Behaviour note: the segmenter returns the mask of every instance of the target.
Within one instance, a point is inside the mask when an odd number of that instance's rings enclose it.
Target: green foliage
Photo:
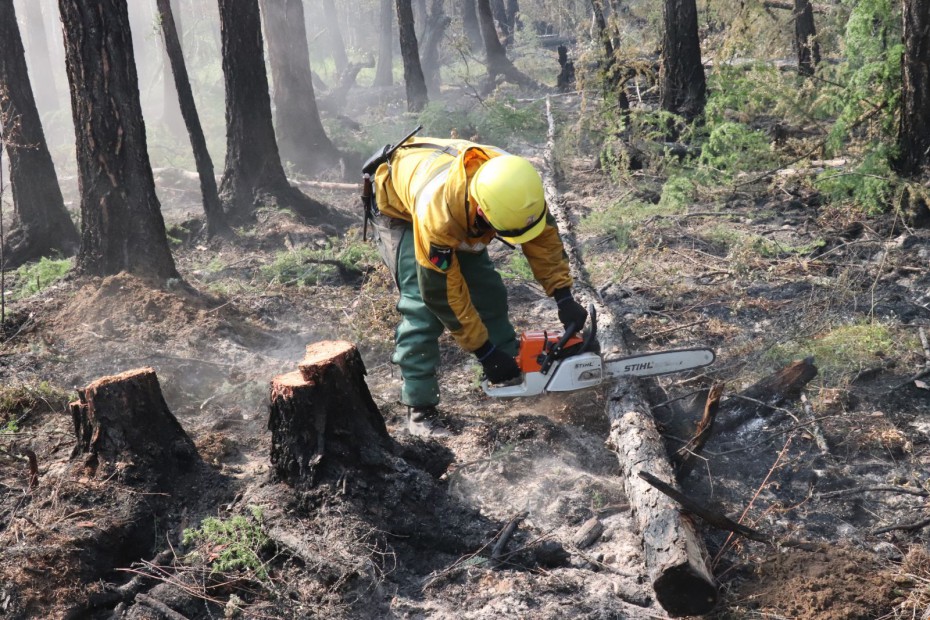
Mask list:
[[[695,190],[694,183],[688,177],[681,175],[677,175],[669,178],[663,186],[661,195],[658,206],[661,210],[678,213],[683,211],[690,205],[694,198]]]
[[[52,259],[44,257],[37,262],[24,264],[14,272],[15,282],[12,299],[21,299],[32,295],[50,286],[65,277],[73,267],[72,259]]]
[[[508,256],[506,265],[499,270],[504,279],[534,281],[534,276],[528,261],[522,252],[513,252]]]
[[[817,177],[816,183],[831,200],[853,203],[871,216],[885,211],[892,205],[894,196],[901,186],[900,180],[890,168],[891,147],[887,144],[877,143],[868,149],[862,161],[850,171],[826,170]]]
[[[337,276],[341,273],[365,271],[378,263],[379,259],[377,251],[373,244],[363,242],[359,239],[331,237],[325,247],[318,249],[304,248],[279,252],[272,263],[261,269],[261,274],[267,281],[285,285],[293,285],[304,286],[317,284]]]
[[[227,519],[208,517],[203,520],[200,527],[184,529],[182,543],[187,546],[196,545],[196,549],[186,556],[189,562],[202,562],[211,567],[211,573],[223,573],[243,571],[250,571],[260,580],[265,580],[268,576],[265,564],[262,560],[262,553],[272,542],[262,528],[263,514],[261,507],[250,506],[250,515],[237,515]]]
[[[531,104],[519,104],[510,97],[494,97],[486,100],[481,104],[466,108],[462,107],[446,107],[442,102],[430,102],[420,115],[419,121],[424,127],[424,134],[443,138],[451,136],[452,129],[456,131],[460,138],[468,139],[477,134],[477,142],[504,147],[511,145],[516,138],[527,141],[536,142],[544,140],[547,129],[542,101]]]
[[[792,341],[773,347],[769,356],[778,364],[808,356],[814,356],[817,367],[828,380],[836,380],[874,365],[883,357],[918,346],[915,337],[895,333],[889,325],[877,321],[850,324],[837,327],[806,342]],[[915,341],[911,343],[904,342],[907,337]]]
[[[638,226],[651,217],[674,215],[683,211],[687,203],[686,200],[679,204],[670,198],[665,203],[653,204],[637,200],[617,200],[604,210],[592,212],[581,221],[581,230],[589,233],[606,236],[615,242],[617,249],[624,250],[634,246],[635,242],[635,232]]]
[[[752,129],[744,124],[733,122],[722,122],[712,128],[708,137],[702,148],[700,163],[715,170],[730,174],[740,171],[763,169],[771,166],[775,161],[770,145],[770,140],[763,132]]]

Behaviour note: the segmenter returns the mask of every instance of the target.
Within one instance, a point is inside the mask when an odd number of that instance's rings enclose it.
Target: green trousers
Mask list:
[[[400,297],[396,307],[403,317],[395,332],[395,351],[391,361],[400,366],[403,379],[401,403],[411,406],[432,406],[439,403],[438,371],[440,360],[439,339],[445,329],[444,325],[423,302],[418,281],[418,268],[415,257],[412,226],[404,221],[379,216],[375,223],[376,239],[382,258],[392,273],[399,290]],[[486,250],[479,253],[457,252],[456,256],[469,290],[471,300],[489,333],[489,339],[498,349],[515,356],[518,348],[515,330],[509,320],[506,288],[499,273],[495,270]]]

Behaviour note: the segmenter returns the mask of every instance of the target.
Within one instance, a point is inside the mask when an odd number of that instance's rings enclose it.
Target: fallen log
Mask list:
[[[637,476],[640,471],[647,470],[671,484],[674,479],[672,468],[643,391],[636,379],[617,381],[609,390],[607,412],[611,426],[607,444],[618,455],[625,491],[637,525],[643,536],[643,549],[650,580],[658,602],[669,615],[675,617],[704,614],[712,610],[717,600],[717,589],[707,561],[706,549],[692,522],[683,518],[664,498],[659,491]],[[622,339],[621,322],[601,300],[583,267],[579,244],[575,241],[571,223],[556,187],[555,130],[550,101],[547,97],[547,113],[549,132],[545,156],[547,168],[543,178],[547,204],[558,223],[570,264],[575,289],[579,297],[596,305],[603,350],[616,349],[623,353],[628,349]]]
[[[730,432],[754,418],[760,417],[777,409],[782,403],[799,399],[803,389],[818,373],[813,357],[797,360],[724,402],[718,415],[720,419],[718,426],[719,432]]]
[[[306,189],[318,189],[342,191],[361,192],[360,184],[356,183],[323,182],[321,181],[292,181],[290,182],[303,190]]]
[[[272,433],[271,462],[275,478],[292,485],[314,484],[317,470],[326,458],[345,464],[360,466],[382,466],[391,450],[391,441],[382,416],[371,395],[364,378],[366,373],[360,354],[353,344],[343,341],[325,341],[309,345],[298,371],[276,377],[271,384],[270,413],[268,427]]]

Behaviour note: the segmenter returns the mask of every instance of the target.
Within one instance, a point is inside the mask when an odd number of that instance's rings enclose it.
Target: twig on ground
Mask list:
[[[930,525],[930,517],[915,522],[907,523],[899,523],[873,530],[871,534],[877,535],[894,531],[917,531]]]
[[[491,566],[495,568],[499,565],[508,543],[511,537],[519,525],[528,515],[528,511],[522,511],[512,518],[502,531],[492,550],[491,557]]]
[[[823,493],[819,495],[819,499],[828,499],[840,497],[848,495],[856,495],[867,492],[883,492],[907,494],[923,497],[930,497],[930,492],[923,489],[913,489],[905,487],[889,485],[877,485],[875,486],[857,487]]]

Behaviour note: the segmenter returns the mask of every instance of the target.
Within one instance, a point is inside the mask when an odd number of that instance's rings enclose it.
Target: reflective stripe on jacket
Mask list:
[[[506,153],[499,149],[462,140],[413,138],[397,150],[390,162],[379,167],[375,175],[376,198],[379,210],[385,215],[411,222],[414,234],[414,246],[421,292],[424,302],[442,321],[462,348],[472,352],[488,340],[487,331],[471,302],[468,288],[454,255],[457,251],[481,252],[494,237],[493,231],[481,234],[470,225],[475,221],[477,206],[466,199],[467,183],[480,165],[489,159]],[[567,260],[554,220],[547,214],[547,225],[539,236],[521,246],[535,277],[550,296],[556,288],[569,287],[572,283]],[[437,265],[430,261],[431,245],[434,250],[451,249],[451,263]]]

